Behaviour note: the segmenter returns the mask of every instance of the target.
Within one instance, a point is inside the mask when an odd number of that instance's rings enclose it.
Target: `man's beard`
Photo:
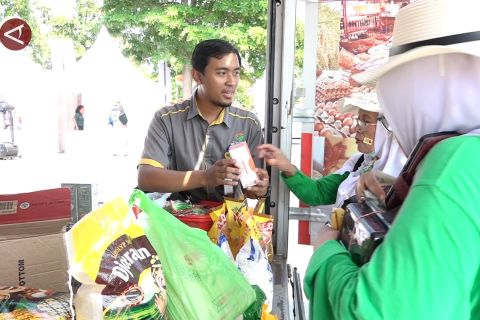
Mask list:
[[[212,103],[219,107],[224,108],[228,107],[233,103],[225,103],[221,101],[215,100],[217,101],[211,100]]]

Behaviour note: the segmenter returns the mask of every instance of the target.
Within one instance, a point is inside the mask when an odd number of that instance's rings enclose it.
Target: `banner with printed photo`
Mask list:
[[[317,59],[315,105],[314,113],[315,117],[314,135],[325,137],[324,159],[313,159],[313,172],[319,175],[327,175],[339,169],[348,158],[358,151],[354,137],[356,128],[356,114],[352,112],[342,112],[339,101],[343,98],[365,93],[374,92],[374,88],[356,83],[351,79],[352,75],[363,71],[386,62],[391,44],[394,19],[400,8],[406,5],[411,1],[385,1],[381,0],[363,1],[351,1],[350,0],[320,2],[319,9]],[[317,167],[320,162],[323,167]]]

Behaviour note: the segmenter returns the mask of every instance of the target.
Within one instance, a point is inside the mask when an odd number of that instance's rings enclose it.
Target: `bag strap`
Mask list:
[[[364,156],[366,155],[362,154],[356,162],[352,170],[352,172],[353,172],[357,171],[363,162],[364,160]]]
[[[438,133],[434,133],[423,136],[416,145],[409,157],[401,172],[392,187],[388,192],[386,198],[386,205],[387,211],[399,207],[407,196],[415,175],[417,166],[426,155],[430,151],[434,145],[443,140],[451,137],[458,136],[459,132],[442,132]],[[394,217],[391,217],[390,223],[392,222]]]

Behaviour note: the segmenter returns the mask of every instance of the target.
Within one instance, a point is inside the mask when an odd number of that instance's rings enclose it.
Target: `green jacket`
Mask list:
[[[414,181],[393,225],[383,242],[366,265],[359,267],[353,263],[346,249],[336,240],[327,241],[315,251],[309,263],[304,280],[305,293],[310,301],[310,319],[342,319],[393,320],[432,319],[439,320],[480,319],[480,162],[478,158],[480,147],[480,137],[462,136],[442,141],[430,151],[418,168]]]
[[[294,176],[288,177],[281,175],[282,179],[287,186],[302,202],[311,206],[333,204],[335,203],[337,195],[337,191],[341,183],[347,178],[350,173],[346,172],[343,174],[331,174],[318,179],[313,179],[304,175],[301,171],[298,170]]]

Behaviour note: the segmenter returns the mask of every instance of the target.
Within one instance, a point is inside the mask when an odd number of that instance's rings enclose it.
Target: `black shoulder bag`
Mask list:
[[[353,260],[359,265],[368,262],[375,249],[380,245],[384,237],[390,228],[396,216],[398,211],[407,195],[415,174],[417,166],[434,145],[443,140],[460,134],[453,132],[442,132],[425,135],[421,138],[415,147],[398,177],[393,185],[387,193],[386,199],[384,204],[374,198],[368,198],[364,201],[360,203],[351,203],[346,206],[346,210],[345,217],[340,232],[340,241],[347,247],[351,254]]]

